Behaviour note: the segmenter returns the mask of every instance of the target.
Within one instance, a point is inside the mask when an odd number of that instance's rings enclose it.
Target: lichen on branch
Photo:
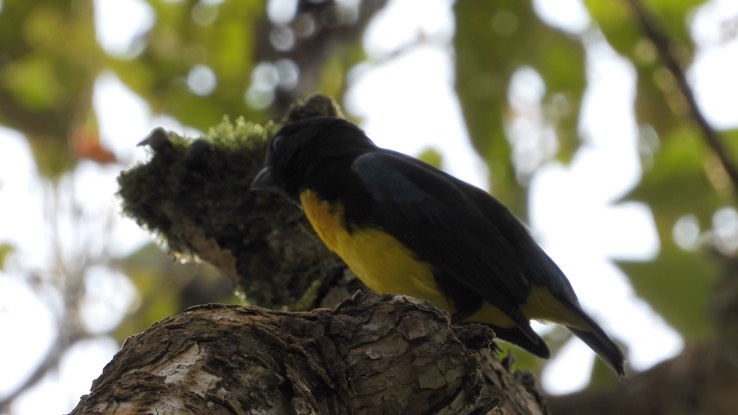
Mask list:
[[[322,302],[336,281],[344,281],[345,266],[318,241],[299,209],[280,194],[268,192],[251,193],[249,186],[264,161],[267,140],[278,128],[277,124],[260,125],[240,119],[233,122],[226,118],[221,124],[210,129],[203,137],[187,139],[158,127],[141,144],[151,149],[151,160],[124,171],[118,179],[123,212],[136,220],[139,225],[155,234],[172,255],[181,259],[197,258],[211,263],[230,279],[250,303],[270,308],[309,309],[321,305],[335,305],[342,297],[329,304]],[[284,121],[319,115],[337,115],[341,113],[329,98],[317,96],[295,105]],[[346,296],[361,285],[357,282],[349,281],[349,288],[342,290]]]

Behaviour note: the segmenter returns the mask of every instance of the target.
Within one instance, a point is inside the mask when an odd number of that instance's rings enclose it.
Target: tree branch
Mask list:
[[[539,395],[522,374],[513,374],[492,356],[494,332],[482,325],[450,326],[448,316],[426,302],[401,296],[375,296],[368,291],[342,303],[336,310],[320,309],[309,312],[282,312],[253,307],[214,305],[199,306],[156,324],[144,332],[129,339],[71,414],[186,413],[235,414],[288,413],[341,414],[379,414],[386,413],[419,414],[504,414],[547,414]]]
[[[674,52],[672,45],[672,41],[661,28],[655,17],[648,12],[639,0],[628,0],[632,10],[637,17],[645,34],[655,46],[665,66],[675,79],[679,89],[686,100],[690,113],[697,124],[709,146],[717,156],[731,181],[734,189],[738,189],[738,169],[730,156],[729,152],[724,145],[720,136],[707,120],[698,105],[695,96],[677,56]]]

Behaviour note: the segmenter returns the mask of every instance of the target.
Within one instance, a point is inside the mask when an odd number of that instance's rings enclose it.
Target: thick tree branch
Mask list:
[[[526,375],[512,373],[492,356],[494,332],[481,325],[450,327],[448,316],[426,302],[401,296],[376,296],[367,292],[342,303],[336,310],[320,309],[309,312],[280,312],[260,308],[217,305],[199,306],[156,324],[144,332],[129,339],[93,385],[91,393],[83,398],[71,414],[188,413],[235,414],[291,413],[296,414],[390,414],[545,414],[546,410],[534,389],[526,389]]]

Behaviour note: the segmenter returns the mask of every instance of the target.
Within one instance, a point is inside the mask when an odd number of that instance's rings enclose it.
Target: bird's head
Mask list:
[[[281,128],[269,141],[264,166],[251,184],[252,189],[274,188],[283,191],[294,201],[298,201],[300,189],[319,180],[323,183],[336,181],[342,178],[330,177],[336,166],[349,165],[357,156],[377,148],[361,129],[344,119],[335,117],[312,117],[290,123]]]

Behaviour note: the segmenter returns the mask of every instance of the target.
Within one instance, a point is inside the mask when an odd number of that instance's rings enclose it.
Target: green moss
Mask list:
[[[313,233],[301,212],[282,195],[274,192],[251,192],[250,185],[263,163],[267,141],[279,128],[275,123],[256,124],[240,118],[233,122],[225,117],[220,124],[209,129],[202,138],[188,139],[157,128],[141,143],[150,149],[152,156],[148,162],[138,164],[121,173],[118,180],[123,213],[135,219],[137,223],[155,235],[173,256],[186,260],[196,257],[212,264],[229,277],[251,303],[269,307],[294,307],[300,298],[299,308],[312,308],[306,297],[322,290],[316,288],[334,276],[341,263],[322,246]],[[338,107],[324,106],[328,97],[313,98],[293,108],[286,119],[320,115],[334,115]]]

